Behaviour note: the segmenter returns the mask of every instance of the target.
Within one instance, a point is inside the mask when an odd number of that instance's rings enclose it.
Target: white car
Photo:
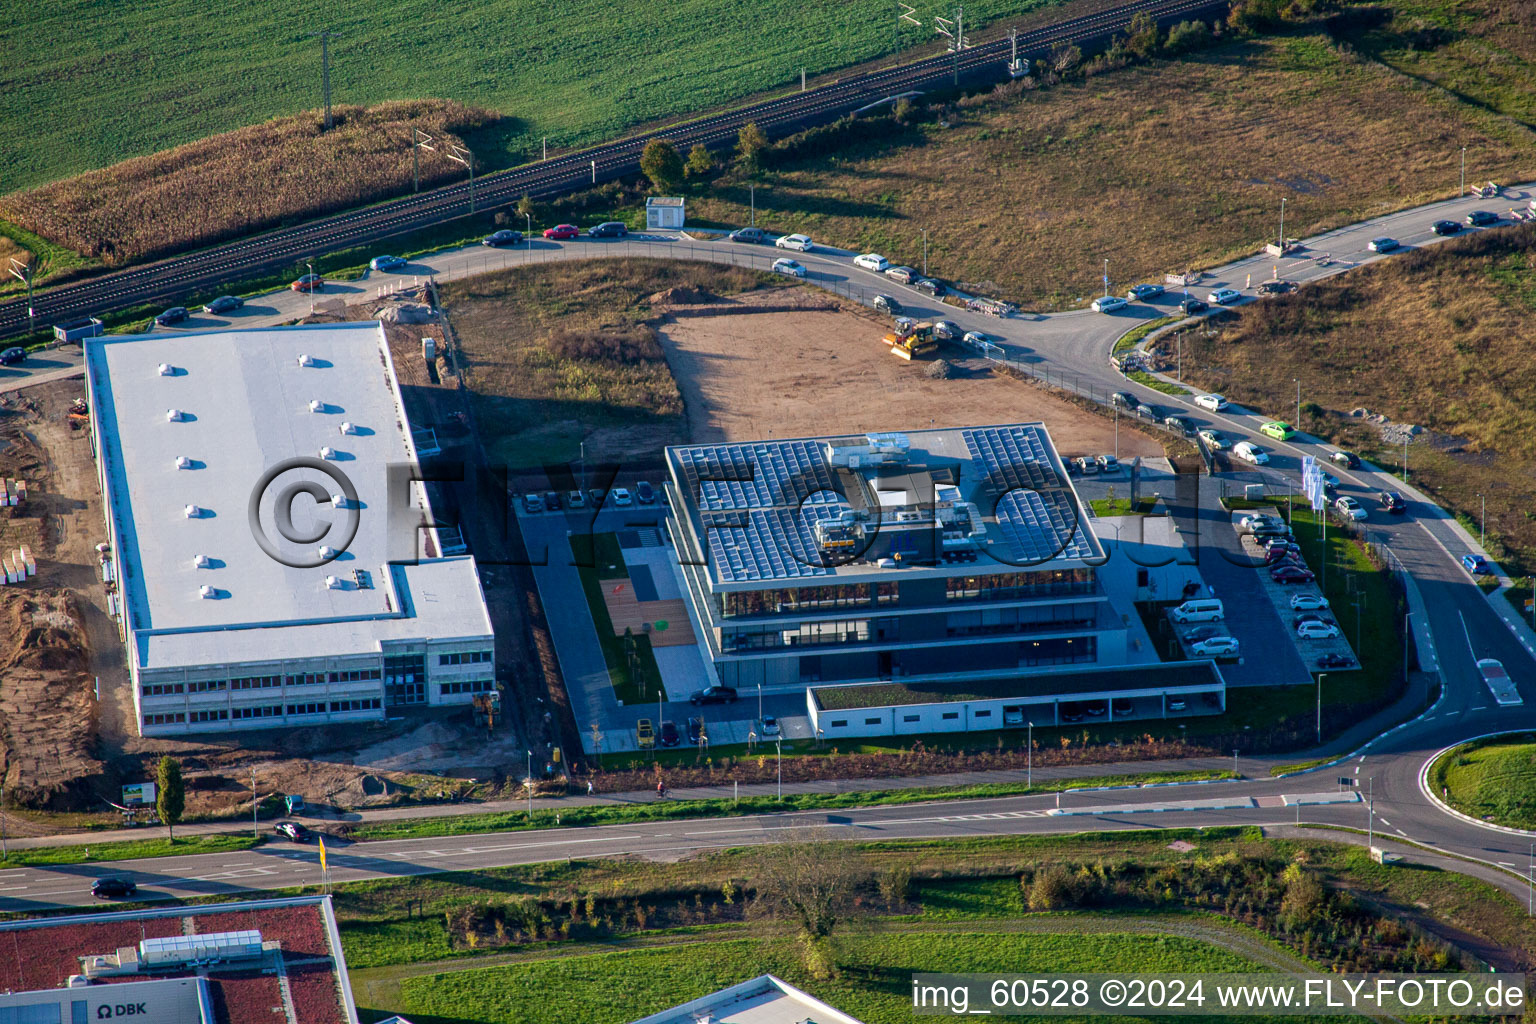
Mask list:
[[[884,256],[874,253],[865,253],[854,257],[853,262],[858,267],[878,273],[882,273],[890,267],[890,263]]]
[[[1338,626],[1334,623],[1315,620],[1303,621],[1296,626],[1296,635],[1302,639],[1332,639],[1341,635]]]
[[[770,716],[765,716],[760,723],[759,735],[766,738],[778,737],[781,733],[781,729],[776,717]]]
[[[1354,497],[1344,496],[1337,499],[1333,505],[1340,516],[1357,521],[1366,519],[1368,515],[1367,511]]]
[[[621,507],[631,506],[633,500],[630,492],[625,488],[613,488],[608,495],[608,502],[614,506]]]
[[[1198,407],[1214,412],[1224,411],[1228,406],[1227,400],[1221,394],[1214,393],[1197,396],[1193,401]]]
[[[806,268],[795,260],[787,258],[780,258],[775,261],[771,268],[773,273],[800,278],[806,277]]]
[[[979,350],[985,353],[989,348],[995,344],[987,333],[976,331],[971,331],[965,333],[962,339],[963,343]]]
[[[789,234],[776,239],[775,247],[804,252],[811,250],[813,243],[809,236],[802,234]]]
[[[1102,473],[1106,475],[1112,475],[1120,472],[1121,467],[1116,456],[1107,454],[1097,456],[1096,461]]]
[[[1234,638],[1229,636],[1209,637],[1190,645],[1191,654],[1204,657],[1234,657],[1238,655],[1240,647],[1239,642]]]
[[[1290,607],[1294,610],[1321,610],[1330,607],[1327,599],[1319,594],[1297,593],[1290,598]]]
[[[1226,305],[1236,301],[1241,298],[1241,293],[1235,289],[1229,288],[1223,288],[1210,292],[1208,298],[1210,302],[1217,305]]]
[[[1199,438],[1209,447],[1213,450],[1227,450],[1230,446],[1230,442],[1221,431],[1206,427],[1198,432]]]
[[[1249,441],[1241,441],[1234,445],[1232,451],[1234,456],[1238,458],[1256,465],[1266,464],[1269,460],[1269,455],[1261,446]]]
[[[1101,296],[1093,301],[1092,306],[1093,311],[1101,313],[1110,313],[1126,307],[1128,303],[1126,299],[1116,296]]]

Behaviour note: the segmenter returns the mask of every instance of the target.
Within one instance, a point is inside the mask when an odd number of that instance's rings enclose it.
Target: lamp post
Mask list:
[[[308,275],[307,284],[307,290],[309,294],[309,313],[312,317],[314,310],[314,298],[315,282],[313,278],[313,270],[311,261],[306,261],[306,267]]]
[[[582,490],[585,490],[586,486],[585,481],[585,463],[584,446],[585,444],[584,439],[579,442],[580,447],[579,464],[579,472]]]
[[[1104,272],[1103,276],[1104,296],[1108,298],[1109,292],[1108,265],[1108,260],[1107,257],[1104,261]]]
[[[922,228],[923,242],[923,274],[926,278],[928,274],[928,232],[926,228]]]
[[[1028,723],[1027,756],[1027,788],[1032,788],[1032,735],[1033,723],[1031,719]]]
[[[1280,224],[1277,260],[1284,255],[1285,246],[1284,223],[1284,217],[1286,198],[1282,196],[1280,208]]]
[[[1239,753],[1238,749],[1233,749],[1233,768],[1234,776],[1240,777],[1240,773],[1238,769],[1238,757]]]
[[[1481,507],[1480,520],[1480,531],[1479,546],[1486,551],[1486,499],[1485,495],[1480,494]]]
[[[759,700],[759,709],[758,721],[761,722],[763,718],[762,686],[760,679],[757,683],[758,696]]]
[[[525,781],[525,786],[527,793],[528,816],[530,824],[532,820],[532,801],[533,781],[531,765],[531,749],[526,751],[527,755],[527,773]]]
[[[1465,196],[1465,176],[1466,158],[1467,146],[1461,147],[1461,160],[1460,183],[1459,196]]]
[[[253,798],[253,838],[259,838],[259,803],[257,795],[256,770],[253,764],[251,768],[251,783]]]
[[[525,218],[527,225],[527,230],[525,234],[525,238],[526,248],[531,251],[532,232],[531,225],[531,213],[525,213]]]
[[[1301,392],[1299,378],[1294,378],[1292,382],[1296,384],[1296,413],[1295,426],[1299,427],[1301,420],[1300,414]]]
[[[1374,804],[1373,791],[1374,775],[1368,781],[1368,855],[1374,847]]]
[[[749,202],[750,206],[749,217],[749,226],[755,227],[755,183],[749,183]]]
[[[1321,697],[1323,680],[1325,679],[1327,673],[1319,673],[1316,688],[1316,719],[1317,741],[1320,746],[1322,741],[1321,718]]]
[[[1533,889],[1533,879],[1536,879],[1536,843],[1532,843],[1528,861],[1528,916],[1536,916],[1536,889]]]
[[[782,804],[782,734],[775,737],[776,747],[777,792],[777,801]]]

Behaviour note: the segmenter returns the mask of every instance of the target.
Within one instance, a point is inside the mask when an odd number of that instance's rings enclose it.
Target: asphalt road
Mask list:
[[[357,844],[331,851],[332,881],[488,867],[552,859],[625,853],[668,859],[711,848],[772,842],[791,829],[810,827],[842,839],[917,838],[1235,824],[1286,825],[1301,820],[1363,828],[1368,814],[1365,803],[1311,804],[1297,810],[1285,797],[1330,792],[1336,775],[1358,777],[1360,794],[1371,794],[1381,837],[1407,839],[1481,863],[1509,890],[1523,892],[1527,858],[1536,836],[1499,830],[1447,814],[1421,789],[1420,772],[1436,751],[1473,735],[1536,727],[1536,659],[1457,563],[1470,542],[1441,509],[1416,499],[1406,517],[1374,515],[1366,527],[1402,560],[1420,590],[1444,687],[1438,703],[1422,717],[1370,742],[1355,762],[1287,781],[1261,780],[1195,789],[1151,789],[1065,796],[1066,810],[1088,810],[1080,814],[1055,814],[1055,797],[1010,798],[873,808],[831,814],[779,816]],[[1135,304],[1118,316],[1078,312],[1035,319],[994,319],[941,306],[887,279],[852,266],[849,252],[820,249],[795,257],[808,266],[811,282],[850,295],[896,294],[919,316],[940,316],[994,335],[1010,356],[1024,355],[1108,391],[1124,388],[1165,406],[1182,402],[1126,381],[1110,368],[1106,358],[1115,338],[1140,320],[1163,314],[1176,296],[1157,305]],[[290,886],[318,881],[317,852],[297,847],[269,846],[241,853],[158,859],[111,865],[137,879],[145,896],[210,894]],[[1304,241],[1307,251],[1330,253],[1330,262],[1281,260],[1284,278],[1310,281],[1379,258],[1365,249],[1370,238],[1389,233],[1408,245],[1431,244],[1430,222],[1500,205],[1465,198],[1403,212]],[[522,257],[529,260],[646,253],[767,267],[781,253],[766,247],[657,238],[622,242],[536,243]],[[105,871],[101,864],[0,871],[0,911],[86,904],[90,880]],[[468,276],[517,257],[470,249],[436,255],[404,275]],[[1478,657],[1498,657],[1516,680],[1526,703],[1518,708],[1495,708],[1475,666]],[[1288,442],[1262,441],[1274,456],[1266,471],[1296,478],[1301,455],[1322,453],[1317,441],[1303,436]],[[283,322],[309,297],[284,292],[249,306],[234,323]],[[1186,402],[1184,412],[1199,423],[1214,422],[1231,435],[1255,437],[1262,418],[1242,409],[1207,415]],[[1251,258],[1211,272],[1200,290],[1266,279],[1272,261]],[[1393,479],[1370,467],[1359,471],[1335,470],[1343,490],[1367,501]],[[372,278],[347,288],[360,291],[390,282]]]

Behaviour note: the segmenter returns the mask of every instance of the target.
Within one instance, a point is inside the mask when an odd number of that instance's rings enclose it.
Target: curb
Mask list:
[[[1433,764],[1448,752],[1466,744],[1484,739],[1515,735],[1529,730],[1506,730],[1462,739],[1441,749],[1430,756],[1421,767],[1418,782],[1421,794],[1432,805],[1443,813],[1469,824],[1491,831],[1528,838],[1536,838],[1536,831],[1519,829],[1481,820],[1456,810],[1434,795],[1428,785],[1428,775]]]

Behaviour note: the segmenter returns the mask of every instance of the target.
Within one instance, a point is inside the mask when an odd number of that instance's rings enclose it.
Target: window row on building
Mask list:
[[[935,632],[936,627],[929,618],[890,616],[873,619],[848,619],[804,622],[789,628],[765,625],[722,629],[720,642],[723,650],[733,652],[794,647],[880,643],[918,643],[950,638],[1094,628],[1098,622],[1095,603],[1076,603],[1000,608],[950,613],[944,618],[943,633]]]
[[[440,684],[440,693],[445,696],[467,693],[479,693],[490,692],[496,688],[496,681],[487,679],[466,681],[446,682]]]
[[[1090,568],[953,576],[945,579],[947,600],[1012,600],[1043,596],[1063,596],[1077,594],[1089,594],[1094,592],[1094,570]]]
[[[184,683],[141,684],[141,695],[147,697],[281,687],[285,685],[294,686],[377,681],[382,678],[382,671],[376,667],[325,672],[239,677],[227,680],[197,680]]]
[[[815,610],[854,609],[895,603],[898,598],[898,586],[895,581],[887,582],[794,587],[755,591],[722,593],[722,614],[726,617],[738,617],[779,614]]]
[[[490,663],[493,659],[493,651],[472,651],[470,652],[458,652],[439,654],[437,663],[441,666],[451,666]]]

